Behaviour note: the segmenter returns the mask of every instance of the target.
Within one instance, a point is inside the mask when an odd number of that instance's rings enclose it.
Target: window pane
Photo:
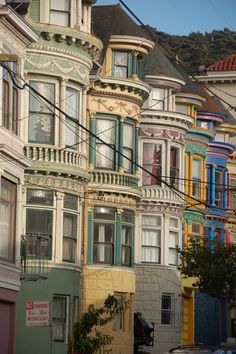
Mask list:
[[[63,260],[65,261],[75,262],[76,248],[76,240],[72,238],[63,237]]]
[[[96,123],[96,135],[97,135],[107,143],[110,144],[115,144],[116,123],[114,120],[102,119],[97,118]],[[100,143],[99,140],[98,143]]]
[[[50,191],[42,189],[27,189],[27,204],[44,205],[53,205],[53,191]]]
[[[16,214],[15,216],[16,204],[16,185],[13,183],[1,177],[0,200],[0,258],[3,258],[9,261],[13,262],[14,258],[14,250],[15,230]]]
[[[123,135],[123,146],[128,148],[133,149],[134,143],[134,127],[132,125],[128,124],[124,124]]]
[[[79,91],[69,87],[67,87],[66,90],[66,98],[65,103],[66,113],[70,116],[78,120],[79,120]]]
[[[192,164],[193,164],[192,171],[192,176],[199,179],[201,178],[201,160],[195,159],[193,159]]]
[[[115,157],[115,153],[113,149],[111,147],[115,148],[116,140],[115,138],[116,134],[116,126],[115,121],[106,119],[97,119],[96,122],[96,134],[103,140],[112,147],[103,144],[99,141],[97,139],[96,146],[96,167],[101,168],[105,168],[114,169]]]
[[[55,10],[62,11],[69,11],[69,8],[70,0],[51,0],[51,4],[50,8]]]
[[[73,149],[77,149],[77,148],[79,141],[79,129],[78,124],[72,121],[71,119],[67,118],[65,120],[65,145],[70,148]]]
[[[170,182],[171,186],[178,186],[179,170],[179,150],[177,147],[171,146],[170,151]]]
[[[133,219],[134,213],[132,211],[124,210],[122,214],[122,222],[133,223]]]
[[[160,185],[160,179],[154,177],[156,176],[161,177],[161,145],[156,144],[152,143],[144,143],[143,146],[143,166],[147,171],[148,169],[149,173],[143,171],[143,185],[150,185],[154,184],[156,185]]]
[[[65,296],[54,296],[53,299],[52,317],[53,327],[52,325],[53,331],[53,337],[55,342],[64,342],[66,339],[66,331],[67,311],[67,297]]]
[[[96,147],[96,167],[99,168],[104,168],[114,170],[115,164],[115,151],[110,148],[109,146],[102,144],[97,144]]]
[[[54,118],[52,115],[48,115],[35,113],[30,113],[29,118],[29,132],[28,136],[29,142],[38,142],[48,144],[53,144],[54,142]]]
[[[30,91],[30,98],[29,96],[30,102],[30,112],[47,113],[52,113],[53,108],[50,107],[52,106],[47,105],[47,103],[31,90]],[[46,83],[40,82],[30,81],[30,85],[42,95],[45,95],[49,101],[50,100],[53,103],[55,103],[55,85],[53,84]]]
[[[171,218],[170,216],[169,221],[169,226],[174,228],[178,228],[179,224],[179,220],[175,218]]]
[[[31,209],[27,209],[26,214],[26,232],[27,234],[46,235],[51,235],[52,233],[52,211],[47,210]]]
[[[73,237],[76,238],[77,236],[77,215],[66,213],[64,213],[63,216],[63,236]]]
[[[114,51],[115,59],[115,65],[122,66],[127,66],[128,62],[128,56],[127,52],[120,52],[116,51],[115,53]]]
[[[171,325],[173,321],[172,316],[172,296],[167,294],[163,294],[162,296],[162,300],[161,304],[162,308],[161,309],[161,324],[166,325]]]
[[[110,207],[106,207],[100,206],[102,207],[95,207],[94,210],[94,219],[112,220],[116,219],[115,218],[115,208]]]
[[[59,12],[51,10],[50,13],[50,23],[53,24],[62,26],[66,27],[69,26],[69,14],[64,12]]]
[[[94,256],[94,263],[98,263],[113,264],[113,244],[94,244],[93,252]]]
[[[144,225],[157,226],[161,226],[161,216],[144,215],[142,217],[142,224]]]
[[[64,208],[74,210],[78,210],[78,197],[71,194],[69,194],[65,193],[64,196]]]
[[[182,113],[184,114],[188,114],[188,106],[184,104],[176,104],[176,112]]]
[[[156,109],[157,110],[163,110],[164,106],[164,89],[159,89],[161,88],[156,89],[156,87],[153,91],[153,104],[155,104],[152,108]],[[156,105],[155,103],[156,101]]]

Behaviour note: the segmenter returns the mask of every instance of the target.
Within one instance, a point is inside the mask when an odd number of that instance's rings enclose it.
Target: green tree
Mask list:
[[[129,301],[125,301],[112,295],[108,295],[104,302],[104,306],[97,308],[93,305],[89,305],[88,311],[83,314],[78,322],[75,324],[73,332],[73,345],[71,342],[69,349],[69,354],[92,354],[100,351],[107,345],[111,344],[113,338],[111,335],[105,334],[100,331],[100,327],[101,327],[112,321],[116,315],[120,314],[127,310],[129,306]]]
[[[227,299],[231,306],[235,306],[236,270],[236,246],[232,244],[226,246],[224,243],[217,240],[207,243],[190,240],[187,247],[183,250],[178,250],[182,263],[179,269],[184,277],[196,277],[193,286],[197,288],[202,292],[206,293],[214,297],[223,298]]]

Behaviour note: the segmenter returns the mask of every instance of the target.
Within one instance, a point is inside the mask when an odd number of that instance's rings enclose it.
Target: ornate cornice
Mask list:
[[[120,195],[105,193],[107,194],[96,192],[89,192],[87,198],[89,206],[94,205],[103,205],[110,206],[118,208],[129,208],[136,209],[136,199],[129,196],[120,196]]]
[[[143,126],[139,128],[139,137],[148,138],[153,138],[164,139],[173,141],[178,142],[182,144],[185,144],[185,140],[186,134],[185,134],[177,129],[168,129],[157,127],[151,126],[153,127],[144,126],[144,124],[141,125]]]
[[[89,94],[96,97],[99,96],[99,97],[112,98],[116,97],[116,98],[131,102],[140,107],[143,103],[143,101],[142,100],[132,96],[124,94],[120,92],[108,91],[95,90],[93,87],[92,89],[88,91],[88,95]]]
[[[187,144],[186,147],[185,151],[190,154],[190,156],[194,155],[194,154],[202,156],[205,158],[206,156],[206,146],[200,143],[197,142],[193,144]]]
[[[31,175],[26,174],[25,177],[25,184],[28,185],[32,185],[56,190],[60,191],[62,190],[64,191],[75,192],[81,195],[84,193],[84,185],[78,180],[72,180],[68,178],[56,176]]]
[[[176,213],[180,218],[183,214],[183,207],[179,205],[169,205],[154,203],[148,203],[142,202],[138,204],[138,211],[141,212],[153,212],[172,213]]]

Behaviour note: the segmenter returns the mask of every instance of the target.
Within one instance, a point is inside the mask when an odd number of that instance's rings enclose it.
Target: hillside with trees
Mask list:
[[[190,33],[188,36],[170,35],[164,32],[160,32],[154,28],[150,27],[149,28],[154,34],[159,44],[165,47],[182,63],[188,73],[198,74],[199,65],[203,65],[206,67],[214,63],[219,60],[227,57],[231,54],[236,53],[236,32],[232,31],[227,28],[223,30],[214,30],[210,33],[206,32],[205,33],[195,32]]]

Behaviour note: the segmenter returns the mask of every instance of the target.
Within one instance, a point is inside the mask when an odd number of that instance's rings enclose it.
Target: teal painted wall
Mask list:
[[[68,350],[68,344],[61,342],[55,342],[54,341],[52,351],[50,345],[50,328],[30,328],[25,326],[25,301],[52,301],[53,297],[53,294],[69,296],[69,334],[71,334],[72,302],[73,297],[75,296],[79,297],[80,285],[80,273],[75,271],[70,270],[51,268],[53,269],[49,269],[49,276],[47,280],[40,280],[36,282],[27,282],[22,284],[18,297],[17,306],[16,337],[16,349],[15,354],[66,354]]]

